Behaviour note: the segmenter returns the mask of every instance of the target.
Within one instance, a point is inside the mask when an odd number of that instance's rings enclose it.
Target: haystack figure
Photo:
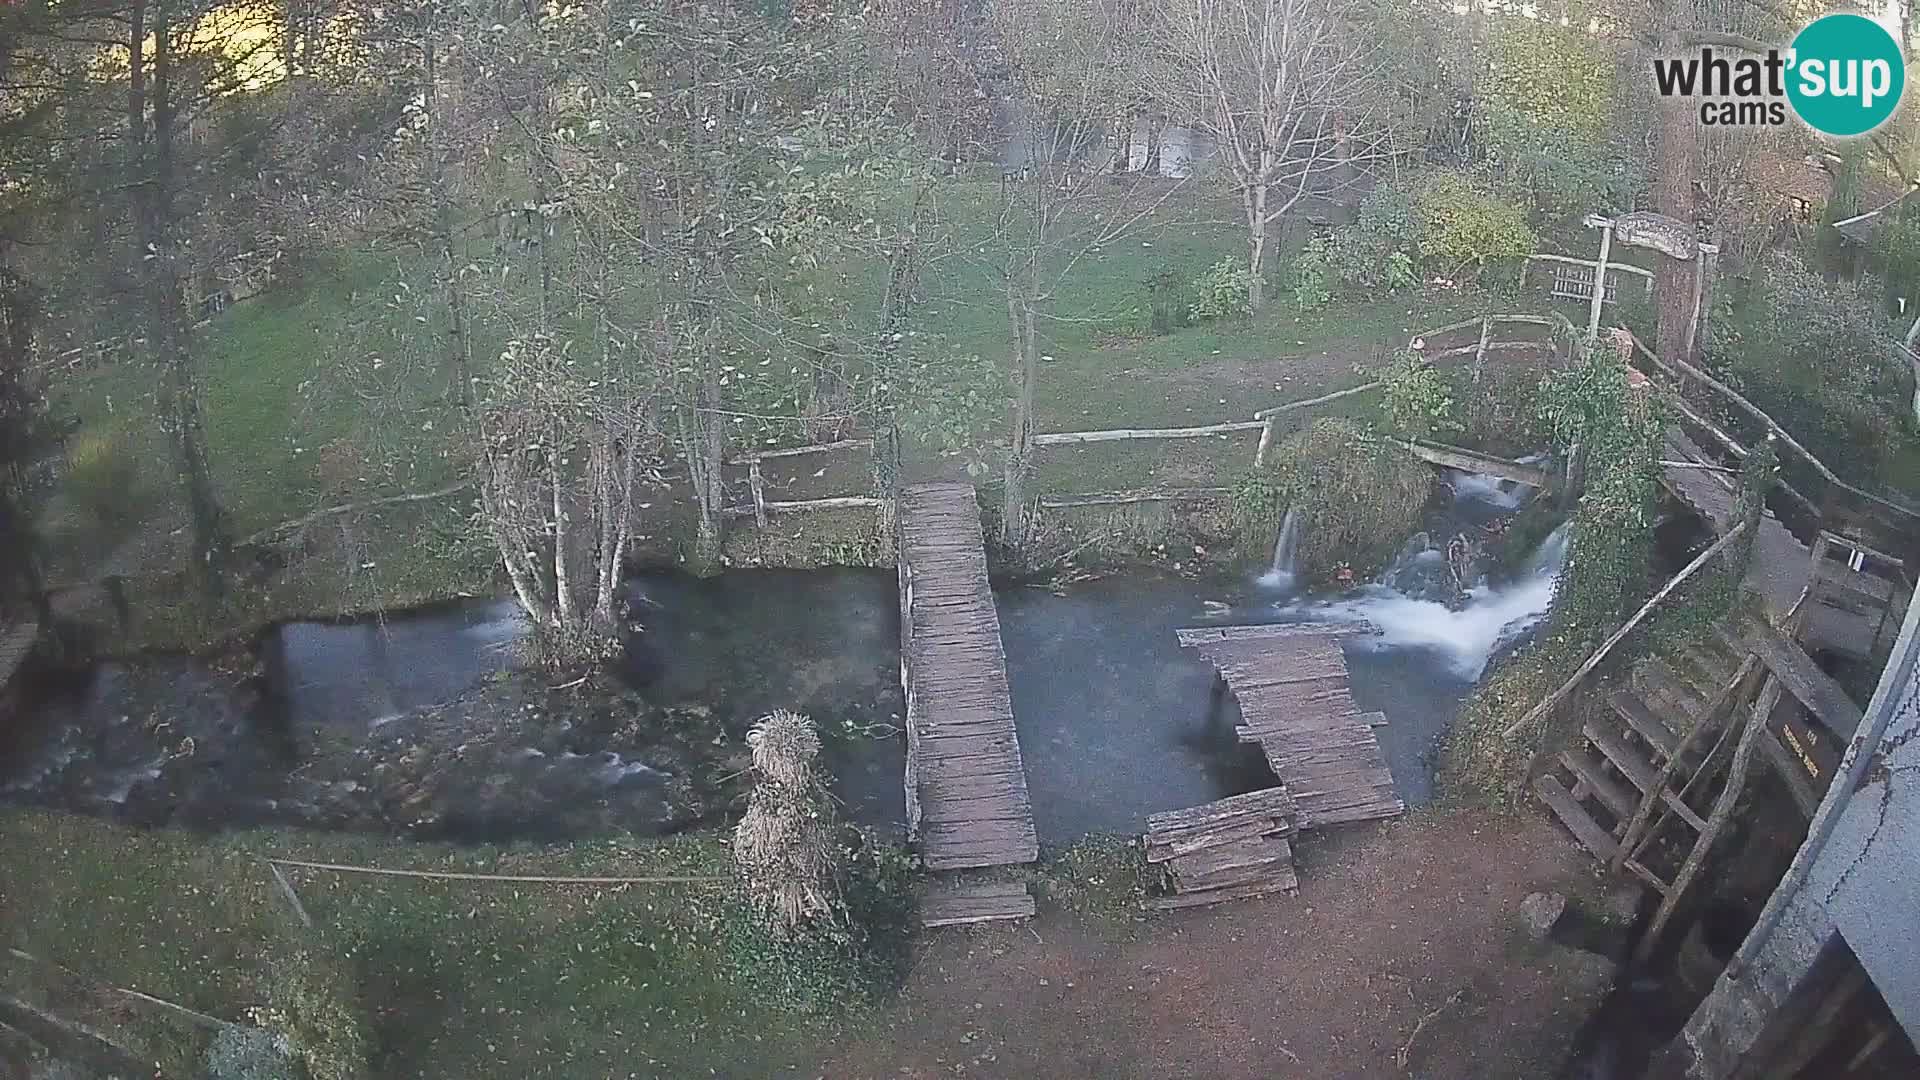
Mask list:
[[[807,924],[834,925],[841,921],[842,906],[833,819],[824,780],[815,766],[822,742],[810,718],[787,710],[778,710],[756,722],[748,736],[756,776],[747,811],[736,829],[734,850],[737,867],[749,897],[777,929],[790,933]]]

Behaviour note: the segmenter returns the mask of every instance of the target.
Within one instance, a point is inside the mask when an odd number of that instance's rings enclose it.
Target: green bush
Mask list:
[[[1391,428],[1407,436],[1421,438],[1438,432],[1456,429],[1452,388],[1446,376],[1424,360],[1418,352],[1408,349],[1381,374],[1383,412]]]
[[[1423,179],[1414,197],[1415,237],[1421,261],[1450,277],[1470,271],[1476,274],[1492,262],[1524,257],[1535,249],[1537,240],[1522,207],[1503,199],[1458,170],[1440,170]]]
[[[74,502],[107,533],[118,533],[138,516],[138,503],[135,492],[139,468],[124,436],[119,431],[90,432],[74,438],[67,447],[65,484],[67,492]]]
[[[1880,484],[1899,479],[1890,472],[1905,436],[1903,418],[1911,412],[1904,371],[1889,359],[1887,342],[1898,338],[1898,330],[1881,310],[1874,292],[1856,283],[1829,282],[1799,260],[1781,258],[1770,265],[1738,318],[1710,346],[1715,367],[1837,472],[1857,483]]]
[[[1307,242],[1294,263],[1292,292],[1295,305],[1303,310],[1317,310],[1331,302],[1334,273],[1331,265],[1330,240],[1324,236],[1317,236]]]
[[[1385,566],[1417,527],[1434,481],[1430,468],[1398,447],[1349,419],[1322,419],[1272,448],[1266,467],[1246,475],[1233,492],[1233,511],[1246,551],[1269,551],[1285,513],[1292,508],[1303,516],[1296,563],[1301,576],[1309,585],[1331,581],[1342,565],[1363,577]]]
[[[1326,262],[1333,276],[1345,287],[1360,289],[1402,289],[1418,283],[1413,254],[1416,245],[1413,195],[1402,185],[1383,185],[1367,196],[1354,222],[1331,232],[1324,246]]]
[[[1209,268],[1197,278],[1193,286],[1193,300],[1188,309],[1190,317],[1196,321],[1215,320],[1232,316],[1245,317],[1252,313],[1251,293],[1254,275],[1246,266],[1233,259],[1224,259]]]

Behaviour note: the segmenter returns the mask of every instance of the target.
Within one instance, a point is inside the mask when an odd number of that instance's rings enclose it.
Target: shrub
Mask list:
[[[1833,468],[1856,482],[1885,483],[1909,400],[1902,370],[1888,359],[1887,341],[1897,338],[1897,330],[1880,311],[1876,297],[1858,284],[1828,282],[1802,262],[1782,257],[1767,268],[1741,320],[1711,345],[1716,361],[1745,393]]]
[[[1417,438],[1456,428],[1452,390],[1447,378],[1413,350],[1407,350],[1382,373],[1383,411],[1390,426],[1400,433]]]
[[[1247,267],[1232,259],[1223,259],[1207,269],[1195,282],[1193,288],[1194,298],[1189,308],[1189,315],[1196,321],[1214,320],[1231,316],[1249,316],[1252,312],[1251,294],[1254,275]]]
[[[1309,240],[1295,261],[1293,269],[1293,296],[1296,306],[1304,310],[1317,310],[1331,302],[1334,277],[1330,256],[1330,242],[1327,237],[1319,236]]]
[[[108,533],[118,533],[137,517],[137,501],[134,490],[138,475],[138,467],[123,435],[112,430],[103,432],[90,432],[74,439],[67,448],[66,487],[72,499]]]
[[[281,1038],[308,1080],[361,1080],[368,1075],[368,1040],[365,1017],[358,1000],[357,984],[348,967],[318,948],[297,951],[278,963],[270,982],[270,1005],[250,1011],[253,1021]]]
[[[1522,207],[1502,199],[1457,170],[1441,170],[1424,179],[1414,198],[1415,233],[1420,259],[1451,277],[1470,269],[1476,273],[1492,261],[1524,257],[1535,249],[1536,239]]]
[[[1330,581],[1341,564],[1365,575],[1385,566],[1417,527],[1434,480],[1427,465],[1348,419],[1322,419],[1275,447],[1265,468],[1245,476],[1233,494],[1234,513],[1249,550],[1269,550],[1284,515],[1289,508],[1299,510],[1303,520],[1297,555],[1299,573],[1307,583]]]
[[[1395,289],[1410,287],[1418,282],[1412,252],[1416,250],[1413,194],[1400,185],[1383,185],[1365,198],[1355,222],[1332,231],[1324,246],[1327,267],[1342,285],[1352,288]]]

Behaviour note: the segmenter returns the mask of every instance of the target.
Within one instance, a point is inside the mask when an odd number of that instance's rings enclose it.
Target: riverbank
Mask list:
[[[177,1075],[194,1075],[206,1031],[188,1019],[108,988],[138,991],[231,1022],[270,999],[276,966],[323,948],[335,1000],[362,1002],[374,1075],[423,1077],[782,1076],[943,1076],[1260,1077],[1551,1076],[1610,979],[1604,959],[1531,939],[1518,917],[1519,900],[1533,890],[1561,890],[1587,911],[1611,911],[1584,856],[1543,819],[1432,810],[1396,824],[1304,841],[1301,894],[1149,919],[1139,913],[1126,849],[1094,843],[1051,854],[1033,874],[1041,912],[1029,925],[921,934],[893,970],[854,969],[830,957],[789,957],[739,919],[729,900],[724,839],[710,831],[657,841],[595,839],[562,849],[461,849],[363,836],[299,833],[206,836],[129,830],[70,816],[11,811],[0,816],[0,857],[35,874],[9,877],[0,912],[9,943],[41,961],[5,960],[6,992],[85,1022]],[[261,860],[262,855],[420,870],[543,875],[720,876],[722,883],[581,886],[370,878],[297,869],[286,871],[315,929],[305,929]],[[893,977],[905,977],[899,997],[880,1004]]]
[[[217,652],[286,620],[342,618],[500,592],[493,551],[473,522],[472,491],[449,488],[455,454],[444,415],[385,449],[400,456],[376,469],[361,461],[359,479],[341,486],[340,435],[352,427],[352,388],[258,371],[257,356],[298,366],[281,339],[293,330],[308,344],[367,282],[349,278],[314,295],[247,309],[211,323],[212,397],[227,405],[208,411],[216,481],[239,535],[271,534],[244,549],[219,602],[202,597],[188,571],[188,529],[158,448],[150,456],[111,404],[136,392],[135,374],[115,369],[83,374],[69,386],[59,406],[133,460],[120,490],[91,492],[69,482],[53,495],[43,523],[61,615],[91,628],[89,646],[99,655],[128,656],[151,651]],[[1154,337],[1136,329],[1140,260],[1116,255],[1089,261],[1083,320],[1061,323],[1049,336],[1034,407],[1040,430],[1184,426],[1248,419],[1254,410],[1359,384],[1415,331],[1484,307],[1485,297],[1469,289],[1434,289],[1368,304],[1343,301],[1307,311],[1278,296],[1257,317],[1219,320]],[[1041,496],[1156,487],[1225,487],[1247,474],[1255,432],[1228,438],[1050,448],[1039,455],[1030,487]],[[764,529],[748,519],[732,522],[724,552],[727,566],[891,565],[890,535],[869,510],[776,514]],[[683,567],[693,531],[688,494],[672,463],[638,498],[632,563],[639,571]],[[868,493],[870,466],[850,458],[790,462],[766,472],[770,499]],[[979,466],[989,508],[1006,440],[998,423],[969,434],[963,455],[909,438],[902,467],[911,475]],[[999,333],[955,303],[947,336],[990,357]],[[1152,256],[1204,268],[1218,238],[1156,238]],[[441,497],[325,516],[294,530],[273,531],[322,507],[443,489]],[[1377,393],[1338,401],[1315,415],[1374,416]],[[744,473],[726,479],[746,502]],[[422,389],[421,409],[438,400]]]

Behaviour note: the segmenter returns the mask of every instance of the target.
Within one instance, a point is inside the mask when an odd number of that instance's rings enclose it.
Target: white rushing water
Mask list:
[[[1316,620],[1337,621],[1365,620],[1380,628],[1380,647],[1427,649],[1443,656],[1454,673],[1466,681],[1477,681],[1492,658],[1539,624],[1549,610],[1567,551],[1567,526],[1563,526],[1550,535],[1530,561],[1526,571],[1511,582],[1496,585],[1482,584],[1467,590],[1467,602],[1457,611],[1440,602],[1412,597],[1384,584],[1368,585],[1347,598],[1315,606],[1303,612]],[[1415,561],[1438,554],[1429,552],[1414,556]]]
[[[1298,509],[1290,507],[1285,514],[1277,536],[1275,547],[1269,570],[1256,580],[1261,587],[1290,592],[1296,579],[1297,550],[1301,526]]]

